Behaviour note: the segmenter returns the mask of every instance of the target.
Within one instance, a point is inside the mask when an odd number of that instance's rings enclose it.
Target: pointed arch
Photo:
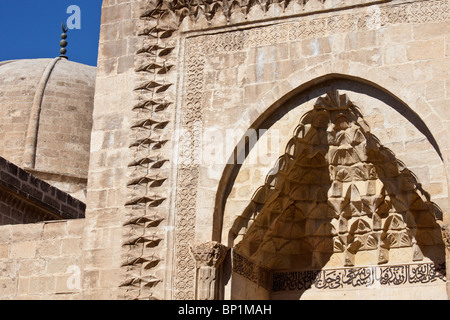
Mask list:
[[[351,91],[367,95],[380,101],[398,112],[420,132],[424,135],[442,161],[443,157],[439,145],[430,130],[420,116],[401,99],[388,90],[368,80],[349,75],[335,73],[331,73],[306,82],[285,95],[265,110],[253,123],[249,128],[257,130],[269,128],[280,119],[282,115],[315,97],[319,97],[325,94],[331,89]],[[249,145],[245,143],[245,135],[238,144],[230,158],[222,174],[216,196],[213,220],[213,230],[212,239],[215,241],[225,241],[222,239],[223,215],[226,202],[242,164],[235,163],[236,155],[242,155],[243,152],[242,147],[250,150],[255,145]],[[283,165],[285,159],[280,159],[276,167]],[[288,153],[296,152],[290,144]],[[315,121],[319,124],[321,116],[317,115]],[[308,131],[308,135],[315,135],[314,131]],[[336,154],[337,155],[347,152],[343,150]],[[297,134],[298,138],[302,139],[302,134]],[[355,132],[354,135],[360,135],[360,132]],[[300,127],[296,130],[305,130]],[[349,137],[340,137],[341,140]],[[319,136],[314,139],[320,139]]]
[[[279,160],[280,165],[255,195],[257,202],[252,203],[231,229],[231,240],[238,235],[243,221],[252,217],[252,224],[244,223],[246,230],[242,239],[237,243],[229,242],[229,246],[233,247],[236,255],[250,262],[254,270],[265,270],[264,274],[284,270],[321,270],[332,255],[339,255],[344,267],[353,267],[359,252],[375,252],[376,264],[388,263],[391,249],[409,248],[411,261],[406,258],[405,263],[423,260],[425,250],[432,261],[442,263],[445,255],[440,225],[435,221],[442,217],[434,210],[433,205],[418,181],[402,163],[370,133],[370,128],[356,106],[344,95],[340,95],[337,90],[331,90],[326,96],[318,98],[313,109],[303,116],[293,138],[289,141],[285,153]],[[308,178],[313,171],[315,179]],[[315,139],[322,135],[327,139]]]

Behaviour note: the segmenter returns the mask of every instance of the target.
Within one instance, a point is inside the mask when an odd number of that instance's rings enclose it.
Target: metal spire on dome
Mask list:
[[[68,59],[68,57],[66,55],[67,51],[66,47],[68,44],[67,40],[66,42],[67,36],[68,28],[66,24],[62,23],[62,29],[63,33],[61,34],[61,38],[62,40],[60,42],[61,49],[60,50],[60,57],[63,58]]]

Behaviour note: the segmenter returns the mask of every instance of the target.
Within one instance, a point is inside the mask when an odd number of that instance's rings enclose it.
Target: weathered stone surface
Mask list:
[[[84,201],[89,160],[90,142],[90,134],[92,126],[92,116],[94,97],[96,68],[69,61],[60,58],[51,59],[18,60],[3,64],[0,68],[0,92],[7,94],[0,96],[0,112],[1,122],[0,137],[4,142],[0,147],[0,154],[5,158],[42,179]]]
[[[1,279],[5,298],[36,297],[38,289],[47,297],[64,296],[76,299],[191,299],[199,298],[284,299],[447,299],[446,268],[448,253],[448,186],[450,151],[448,135],[449,63],[449,5],[447,0],[417,1],[233,1],[111,0],[104,1],[90,148],[86,219],[42,225],[42,230],[26,228],[21,236],[13,226],[5,226],[0,233],[0,264],[13,277]],[[196,243],[231,248],[220,267],[203,262],[216,255]],[[10,126],[4,129],[9,132],[7,150],[18,150],[25,128]],[[83,272],[80,278],[72,278],[62,269],[77,265]],[[4,118],[15,116],[18,123],[26,122],[27,114],[12,110]],[[25,104],[14,89],[0,96]],[[4,179],[17,189],[16,173],[8,172]],[[80,285],[68,290],[63,281],[79,281]],[[60,109],[45,114],[49,119],[58,118]],[[68,97],[57,93],[48,103]],[[16,274],[16,264],[22,264],[24,275]],[[42,149],[43,158],[52,156],[51,150]],[[42,269],[43,260],[50,268]]]
[[[81,249],[82,231],[75,234],[68,233],[68,229],[73,229],[77,224],[77,229],[83,230],[85,223],[85,219],[65,221],[24,225],[0,226],[1,233],[12,233],[12,238],[1,240],[0,251],[0,261],[1,269],[0,282],[6,284],[14,280],[13,287],[3,285],[0,294],[1,299],[57,299],[61,292],[65,294],[65,299],[80,299],[82,290],[81,269],[81,259],[82,253]],[[7,246],[8,250],[1,250]]]

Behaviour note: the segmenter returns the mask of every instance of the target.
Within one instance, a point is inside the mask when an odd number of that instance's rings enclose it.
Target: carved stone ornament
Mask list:
[[[219,268],[226,256],[228,251],[228,248],[217,242],[211,241],[191,247],[191,251],[196,263],[197,270],[196,293],[196,300],[215,300],[217,297],[217,289],[219,285]]]
[[[424,263],[381,266],[371,266],[346,268],[315,270],[297,271],[282,271],[276,272],[263,269],[235,252],[233,252],[233,258],[234,264],[233,271],[238,274],[266,289],[273,292],[290,291],[319,290],[354,289],[389,287],[436,283],[446,283],[446,269],[445,262],[437,263],[430,262]]]
[[[391,249],[407,251],[408,263],[424,260],[423,248],[434,248],[435,252],[443,252],[444,245],[441,233],[440,220],[442,214],[439,208],[431,202],[428,195],[411,171],[374,137],[358,108],[346,96],[333,91],[317,100],[313,110],[305,114],[286,148],[286,153],[280,157],[276,173],[268,177],[265,185],[257,190],[252,201],[241,216],[249,219],[237,221],[232,231],[237,236],[245,229],[242,241],[235,246],[235,251],[259,267],[268,270],[317,270],[325,267],[331,256],[338,257],[345,267],[356,266],[356,255],[363,252],[372,259],[371,263],[382,265],[389,262]],[[245,225],[251,225],[246,231]],[[444,258],[442,253],[438,259]]]
[[[217,268],[222,263],[226,256],[228,249],[227,247],[217,242],[212,241],[204,243],[191,247],[191,251],[196,263],[197,268],[206,267],[212,267]]]
[[[164,1],[151,1],[141,18],[142,25],[137,32],[142,42],[142,46],[137,51],[135,57],[135,70],[138,83],[135,88],[136,100],[132,108],[135,113],[135,117],[130,129],[132,136],[129,147],[134,159],[128,165],[130,178],[127,185],[129,191],[128,200],[125,205],[128,209],[124,223],[123,256],[122,267],[126,269],[126,279],[121,286],[124,290],[124,297],[131,300],[146,299],[161,299],[165,297],[154,293],[163,291],[156,288],[163,282],[158,269],[164,267],[164,258],[165,251],[163,245],[164,236],[159,228],[167,219],[166,199],[169,193],[168,178],[166,167],[170,160],[167,154],[169,146],[167,136],[169,130],[173,101],[169,97],[173,92],[174,88],[173,83],[169,80],[172,74],[176,73],[176,61],[173,57],[173,52],[175,48],[170,40],[176,30],[167,25],[164,20],[165,12],[162,7]]]
[[[446,283],[446,276],[445,263],[421,263],[419,264],[410,264],[386,266],[377,266],[354,268],[348,268],[324,270],[318,270],[299,272],[278,272],[273,274],[273,281],[271,289],[275,292],[284,291],[292,291],[312,289],[317,290],[356,289],[385,286],[389,287],[436,283]]]
[[[444,243],[448,251],[449,249],[450,251],[450,227],[447,225],[443,225],[442,228],[442,232]]]

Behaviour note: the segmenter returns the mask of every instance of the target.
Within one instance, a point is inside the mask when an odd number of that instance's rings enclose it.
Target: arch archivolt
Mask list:
[[[268,105],[268,101],[272,101],[272,105],[256,112],[246,111],[253,114],[260,114],[260,118],[254,118],[252,125],[246,120],[234,125],[233,129],[244,131],[243,127],[248,128],[263,129],[272,128],[279,133],[278,154],[284,153],[283,149],[302,115],[308,111],[315,99],[324,94],[331,88],[338,88],[343,92],[348,92],[357,105],[361,108],[365,119],[371,127],[371,132],[405,162],[408,168],[417,169],[415,173],[423,185],[436,180],[429,177],[429,171],[422,168],[430,163],[423,158],[425,152],[431,161],[433,169],[442,177],[446,176],[445,158],[447,141],[441,139],[446,136],[446,131],[440,131],[437,135],[440,141],[436,141],[434,132],[443,125],[439,119],[437,125],[428,124],[407,104],[382,87],[370,81],[354,76],[333,73],[320,76],[319,78],[312,79],[301,72],[292,76],[292,79],[302,78],[293,83],[304,81],[295,89],[287,93],[281,89],[282,84],[267,93],[259,99],[257,105]],[[230,188],[229,183],[234,179],[246,179],[245,166],[239,166],[227,165],[224,171],[217,195],[216,204],[216,215],[220,213],[224,193],[222,191]],[[442,207],[447,208],[448,191],[446,179],[441,179],[443,188],[433,195]],[[435,114],[418,93],[414,94],[410,93],[411,101],[419,101],[413,106],[424,105],[420,110],[420,114]],[[270,165],[262,166],[259,162],[253,178],[262,183],[265,176],[271,169]],[[222,235],[215,234],[212,238],[227,243],[227,235],[228,229],[222,228]],[[383,81],[388,85],[399,86],[399,82],[391,77],[386,77],[387,81]],[[261,144],[271,144],[271,138],[269,134],[261,138]],[[245,172],[240,176],[236,176],[239,170]],[[255,189],[251,189],[250,193],[246,194],[247,199]],[[242,119],[249,119],[245,114]],[[368,68],[367,74],[372,74]],[[215,230],[219,229],[217,223]],[[278,92],[277,96],[272,92]]]
[[[418,168],[424,164],[422,159],[412,156],[406,158],[406,163],[397,158],[394,148],[403,156],[408,154],[400,140],[404,139],[414,145],[415,138],[405,137],[406,131],[401,132],[399,125],[381,140],[376,136],[387,129],[378,122],[377,115],[393,108],[375,98],[378,90],[365,94],[348,90],[359,85],[346,80],[327,80],[322,85],[309,91],[303,100],[295,97],[285,104],[301,104],[296,108],[292,108],[274,121],[261,121],[262,126],[271,125],[270,130],[286,130],[294,125],[294,118],[300,119],[288,140],[274,168],[269,168],[244,162],[238,169],[224,207],[222,242],[233,248],[233,277],[231,281],[231,297],[246,298],[250,297],[269,298],[282,287],[286,287],[291,280],[286,280],[286,272],[295,273],[298,278],[304,277],[304,272],[319,272],[315,275],[320,278],[320,270],[371,266],[372,277],[380,277],[387,269],[375,269],[379,266],[398,264],[425,263],[431,274],[440,274],[439,279],[444,280],[445,252],[441,230],[443,213],[426,190],[427,181],[422,185],[418,176],[427,179],[425,174],[415,174],[409,167]],[[440,150],[431,133],[414,113],[400,115],[398,111],[391,110],[382,123],[400,121],[410,132],[420,131],[417,136],[435,163],[444,172]],[[317,284],[314,280],[301,290],[297,290],[299,295]],[[253,293],[243,294],[242,282],[251,289]],[[433,194],[433,199],[446,197],[446,189],[439,194]],[[275,135],[285,142],[288,136],[284,133]],[[335,87],[342,87],[346,93],[340,94]],[[257,152],[258,148],[253,148],[247,159],[251,158],[251,152]],[[267,143],[264,137],[257,143]],[[357,103],[350,100],[349,95],[356,99]],[[264,169],[268,174],[261,174]],[[441,182],[446,185],[444,177]]]
[[[448,207],[448,197],[450,191],[447,187],[450,171],[449,167],[446,163],[448,158],[449,142],[447,128],[430,105],[424,98],[423,88],[402,85],[401,81],[387,72],[382,70],[375,71],[367,66],[350,62],[346,64],[332,63],[330,62],[293,73],[288,79],[275,84],[273,88],[260,96],[253,105],[245,109],[239,121],[233,123],[233,130],[245,132],[248,128],[266,128],[279,121],[279,116],[272,116],[280,113],[292,119],[298,119],[308,108],[307,101],[311,101],[327,91],[327,87],[341,88],[353,93],[353,100],[356,94],[361,98],[365,116],[377,136],[397,154],[408,153],[408,166],[417,167],[423,166],[426,162],[421,164],[417,162],[421,155],[416,153],[420,142],[433,146],[434,151],[428,154],[432,158],[439,175],[446,177],[437,200],[444,209]],[[223,185],[229,185],[229,177],[235,175],[236,167],[226,166],[220,183],[216,201],[216,214],[221,201],[223,205],[222,193]],[[213,238],[217,240],[221,239],[226,243],[226,239],[216,233],[219,227],[216,222]],[[403,142],[395,141],[394,137],[406,136]],[[287,126],[281,126],[282,133],[287,135]],[[384,88],[396,88],[395,94]],[[266,173],[271,168],[265,167]],[[371,102],[363,101],[371,98]],[[407,127],[404,131],[401,126]],[[427,178],[420,180],[426,182]],[[385,129],[385,121],[388,127]],[[425,153],[424,149],[419,153]],[[228,232],[223,229],[223,233]]]

